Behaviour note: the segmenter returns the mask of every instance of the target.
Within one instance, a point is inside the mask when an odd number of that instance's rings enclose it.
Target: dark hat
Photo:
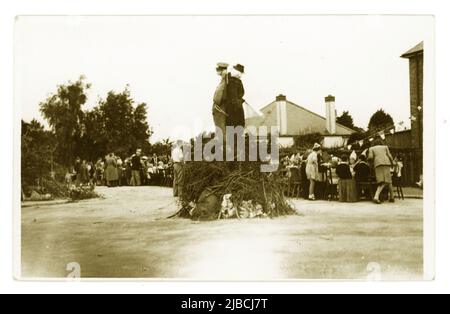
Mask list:
[[[229,65],[226,63],[220,62],[218,63],[217,64],[216,70],[217,68],[217,70],[222,69],[227,69]]]
[[[244,66],[240,64],[238,64],[233,67],[233,68],[238,71],[242,73],[246,73],[244,71]]]

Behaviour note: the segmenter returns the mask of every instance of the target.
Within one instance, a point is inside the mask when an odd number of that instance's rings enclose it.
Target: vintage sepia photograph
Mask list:
[[[102,280],[265,281],[304,280],[417,281],[433,279],[433,228],[426,222],[435,218],[433,200],[426,198],[430,175],[434,168],[434,120],[434,17],[423,15],[312,15],[198,16],[18,16],[15,21],[14,52],[15,161],[21,165],[15,175],[15,277],[19,280]]]

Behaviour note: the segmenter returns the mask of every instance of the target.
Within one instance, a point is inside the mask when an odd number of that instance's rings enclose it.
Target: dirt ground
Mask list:
[[[22,278],[64,278],[68,276],[67,265],[75,262],[81,266],[81,278],[158,278],[212,280],[269,280],[302,279],[412,280],[422,278],[423,251],[422,200],[409,199],[391,204],[375,205],[366,201],[353,205],[324,201],[310,202],[302,200],[293,201],[300,215],[271,219],[233,220],[206,222],[195,222],[185,219],[165,219],[176,211],[170,189],[154,187],[126,187],[111,189],[101,187],[97,189],[105,198],[65,204],[22,207]]]

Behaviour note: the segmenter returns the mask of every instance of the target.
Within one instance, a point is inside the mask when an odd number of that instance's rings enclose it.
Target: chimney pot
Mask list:
[[[326,97],[325,100],[327,102],[335,102],[335,97],[331,95],[330,95]]]
[[[286,101],[287,99],[288,98],[284,95],[281,94],[276,97],[276,101]]]

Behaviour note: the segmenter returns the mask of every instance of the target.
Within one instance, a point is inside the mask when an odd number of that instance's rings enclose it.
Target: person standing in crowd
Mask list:
[[[228,78],[227,95],[227,100],[229,104],[228,116],[226,125],[228,126],[239,127],[237,126],[245,127],[245,117],[243,105],[245,101],[243,98],[245,94],[244,87],[241,78],[244,73],[244,65],[238,64],[233,67],[233,70],[230,74]]]
[[[399,182],[401,181],[404,167],[403,158],[401,155],[395,156],[394,163],[395,166],[393,170],[394,177],[397,182]]]
[[[131,162],[130,158],[126,158],[124,162],[124,175],[125,185],[130,186],[131,184],[132,175],[131,166]]]
[[[367,200],[369,194],[367,190],[370,189],[367,187],[363,189],[359,184],[363,182],[366,183],[370,181],[371,174],[371,170],[369,164],[367,163],[367,159],[366,155],[362,154],[361,154],[357,162],[354,167],[355,179],[357,186],[358,191],[358,195],[360,198],[363,194]]]
[[[181,197],[183,192],[183,168],[184,156],[182,148],[183,144],[183,143],[180,139],[175,145],[172,151],[172,159],[174,172],[173,191],[173,196],[176,197]]]
[[[95,186],[96,180],[95,181],[96,170],[94,165],[93,162],[89,162],[88,164],[89,178],[89,182],[90,184]]]
[[[217,74],[221,77],[221,80],[215,91],[213,99],[213,108],[212,110],[214,123],[216,127],[216,130],[221,130],[222,134],[225,139],[226,131],[226,124],[228,115],[227,96],[228,72],[228,64],[224,63],[218,63],[216,69]]]
[[[88,165],[86,160],[83,160],[80,167],[80,182],[78,182],[82,185],[85,185],[89,183],[90,181],[89,170]]]
[[[315,200],[315,187],[316,181],[319,175],[319,154],[321,149],[321,145],[316,143],[317,144],[314,144],[313,150],[309,155],[307,159],[306,168],[306,172],[307,178],[310,182],[309,187],[309,194],[308,199],[311,200]]]
[[[130,184],[133,186],[140,186],[141,184],[141,170],[142,166],[141,161],[141,153],[142,153],[141,149],[136,149],[136,154],[131,157],[131,180]]]
[[[104,164],[101,158],[99,158],[96,163],[95,165],[96,173],[96,181],[97,185],[102,185],[104,180],[103,175],[104,177]]]
[[[369,148],[368,155],[368,160],[371,161],[375,170],[375,173],[378,186],[374,199],[374,203],[381,204],[380,195],[385,188],[388,187],[389,191],[390,202],[395,202],[394,195],[392,180],[391,169],[394,165],[394,161],[389,149],[387,145],[386,146],[380,138],[375,140],[373,146]]]
[[[122,159],[118,156],[117,155],[116,161],[117,165],[118,179],[117,183],[119,187],[123,185],[123,179],[122,181],[123,175],[123,163]]]
[[[423,175],[420,175],[419,180],[420,181],[416,182],[416,185],[421,189],[425,188],[424,187],[424,179]]]
[[[349,162],[349,159],[347,155],[342,155],[341,160],[336,168],[336,173],[339,178],[339,202],[357,202],[357,194],[356,183],[352,175]]]
[[[143,156],[141,159],[141,184],[144,185],[150,185],[151,173],[150,162],[147,156]]]
[[[322,149],[322,147],[317,153],[318,172],[317,175],[315,183],[315,188],[314,192],[315,196],[324,197],[326,192],[326,174],[328,169],[324,164],[324,153]],[[329,158],[328,154],[326,154],[328,159]]]
[[[81,183],[81,161],[80,157],[77,157],[75,161],[74,168],[74,173],[75,181],[77,185]]]
[[[152,156],[151,161],[152,164],[154,165],[158,165],[159,161],[159,158],[155,152]]]
[[[301,192],[302,190],[302,196],[305,200],[309,198],[309,180],[306,171],[307,162],[309,155],[311,152],[311,150],[307,150],[302,156],[302,158],[300,168],[302,187]]]
[[[116,158],[112,152],[111,154],[110,154],[106,157],[106,161],[105,165],[106,169],[105,170],[105,175],[108,188],[109,187],[115,187],[117,184],[118,178],[117,165]]]
[[[340,161],[338,157],[334,156],[331,158],[330,165],[330,181],[331,185],[337,187],[339,183],[339,178],[336,172],[337,166],[338,166]],[[337,190],[334,191],[337,192]]]

